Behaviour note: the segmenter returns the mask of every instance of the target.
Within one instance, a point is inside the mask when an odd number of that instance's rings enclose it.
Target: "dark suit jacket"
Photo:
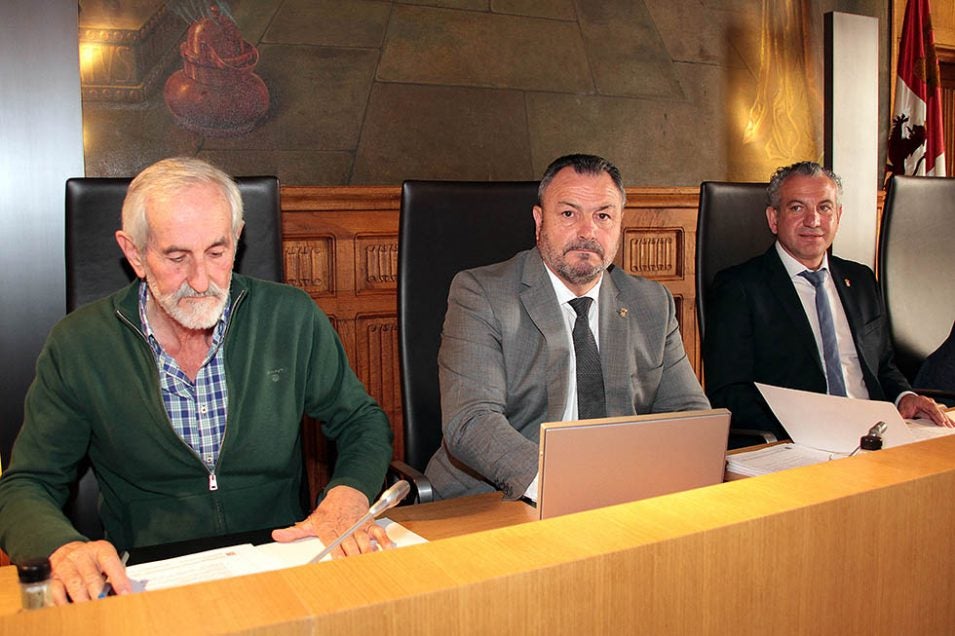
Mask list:
[[[955,392],[955,323],[946,341],[936,350],[930,354],[921,366],[914,380],[915,387]]]
[[[789,438],[755,387],[754,382],[823,393],[827,390],[824,368],[805,312],[790,278],[773,245],[766,253],[717,274],[709,305],[703,346],[705,387],[713,407],[726,407],[733,413],[733,427],[772,430],[781,438]],[[894,401],[901,392],[911,388],[895,365],[884,306],[872,271],[865,265],[829,256],[829,268],[849,323],[862,368],[865,383],[871,399]]]

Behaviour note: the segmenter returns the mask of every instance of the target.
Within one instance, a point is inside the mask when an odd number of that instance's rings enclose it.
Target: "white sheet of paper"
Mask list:
[[[133,582],[134,591],[149,591],[255,573],[305,565],[324,548],[324,544],[316,537],[288,543],[273,542],[255,546],[248,544],[236,545],[128,567],[127,574]],[[385,529],[389,537],[399,547],[428,542],[425,539],[390,519],[382,518],[375,522]],[[330,560],[332,556],[328,556],[323,560]]]
[[[883,437],[883,448],[917,441],[904,422],[893,403],[882,401],[847,398],[756,383],[757,387],[793,441],[801,445],[836,453],[851,453],[859,444],[860,440],[876,422],[884,421],[887,427]]]
[[[727,470],[738,475],[755,476],[792,468],[810,465],[844,457],[844,455],[836,454],[807,447],[792,443],[784,443],[752,451],[727,455]]]
[[[307,564],[326,547],[319,538],[312,537],[288,543],[273,542],[256,546],[256,550],[273,562],[274,566],[267,569],[278,569],[303,565]],[[384,528],[389,537],[399,548],[428,541],[397,523],[387,518],[376,519],[376,524]],[[323,563],[332,559],[331,555],[327,555],[322,559]]]
[[[931,420],[925,419],[906,419],[905,422],[913,435],[917,441],[936,438],[947,435],[955,434],[955,428],[944,427],[935,425]],[[948,415],[951,420],[951,412]]]
[[[217,580],[257,572],[268,566],[269,560],[264,561],[256,555],[256,547],[250,544],[242,544],[233,546],[205,551],[165,560],[131,566],[127,568],[127,573],[133,584],[133,591],[156,590],[184,585],[196,582]]]

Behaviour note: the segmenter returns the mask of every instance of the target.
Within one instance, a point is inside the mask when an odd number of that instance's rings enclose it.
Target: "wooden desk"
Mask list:
[[[465,497],[428,504],[396,508],[387,512],[385,516],[397,521],[414,532],[433,541],[537,520],[536,512],[533,507],[519,501],[504,501],[501,493],[489,493],[471,497]],[[0,567],[0,618],[20,612],[21,602],[15,566]]]
[[[432,541],[488,530],[510,526],[537,520],[536,510],[531,506],[519,501],[504,501],[500,492],[435,502],[430,504],[397,508],[388,512],[384,515],[397,521],[414,532]]]
[[[469,512],[443,526],[436,508],[409,509],[393,515],[427,537],[428,529],[448,537],[428,544],[305,567],[1,618],[0,633],[30,634],[139,633],[380,634],[523,633],[554,634],[631,633],[667,634],[786,633],[937,634],[955,632],[955,505],[955,436],[647,500],[526,524],[528,510],[486,498],[472,502],[485,513]],[[455,536],[456,532],[486,527],[485,531]],[[445,502],[448,511],[466,502]]]

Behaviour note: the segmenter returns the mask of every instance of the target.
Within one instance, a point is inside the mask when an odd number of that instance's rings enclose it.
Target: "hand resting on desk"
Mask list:
[[[55,604],[62,605],[71,602],[82,602],[97,598],[105,587],[108,578],[116,594],[129,594],[132,590],[132,586],[126,574],[125,568],[114,546],[109,542],[101,540],[86,542],[74,541],[61,546],[50,555],[52,570],[52,594]]]
[[[329,490],[321,504],[305,519],[289,527],[273,531],[272,538],[278,542],[288,542],[307,537],[316,536],[326,545],[330,544],[359,520],[369,509],[369,502],[366,496],[356,489],[346,486],[337,486]],[[367,525],[345,540],[331,553],[333,557],[349,556],[373,551],[379,548],[393,548],[394,544],[381,527],[370,521]]]
[[[955,422],[946,415],[939,404],[930,398],[925,396],[914,394],[907,394],[900,399],[898,403],[898,409],[903,419],[925,418],[930,420],[938,426],[955,427]]]

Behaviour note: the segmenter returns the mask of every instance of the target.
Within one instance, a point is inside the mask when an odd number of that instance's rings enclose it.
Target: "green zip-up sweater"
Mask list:
[[[215,472],[218,490],[210,491],[210,473],[194,451],[175,434],[163,406],[156,363],[140,325],[136,282],[125,289],[74,311],[54,327],[37,361],[36,377],[26,396],[23,426],[14,446],[10,465],[0,479],[0,546],[14,559],[47,555],[68,541],[83,540],[61,511],[84,457],[89,457],[101,490],[101,515],[108,538],[119,549],[288,525],[306,516],[301,497],[303,470],[300,425],[303,412],[322,422],[325,435],[336,442],[337,462],[328,488],[344,484],[361,490],[371,501],[380,489],[391,454],[391,432],[385,415],[351,370],[340,342],[328,320],[306,293],[293,287],[234,275],[231,287],[233,309],[223,345],[229,398],[226,427]]]

